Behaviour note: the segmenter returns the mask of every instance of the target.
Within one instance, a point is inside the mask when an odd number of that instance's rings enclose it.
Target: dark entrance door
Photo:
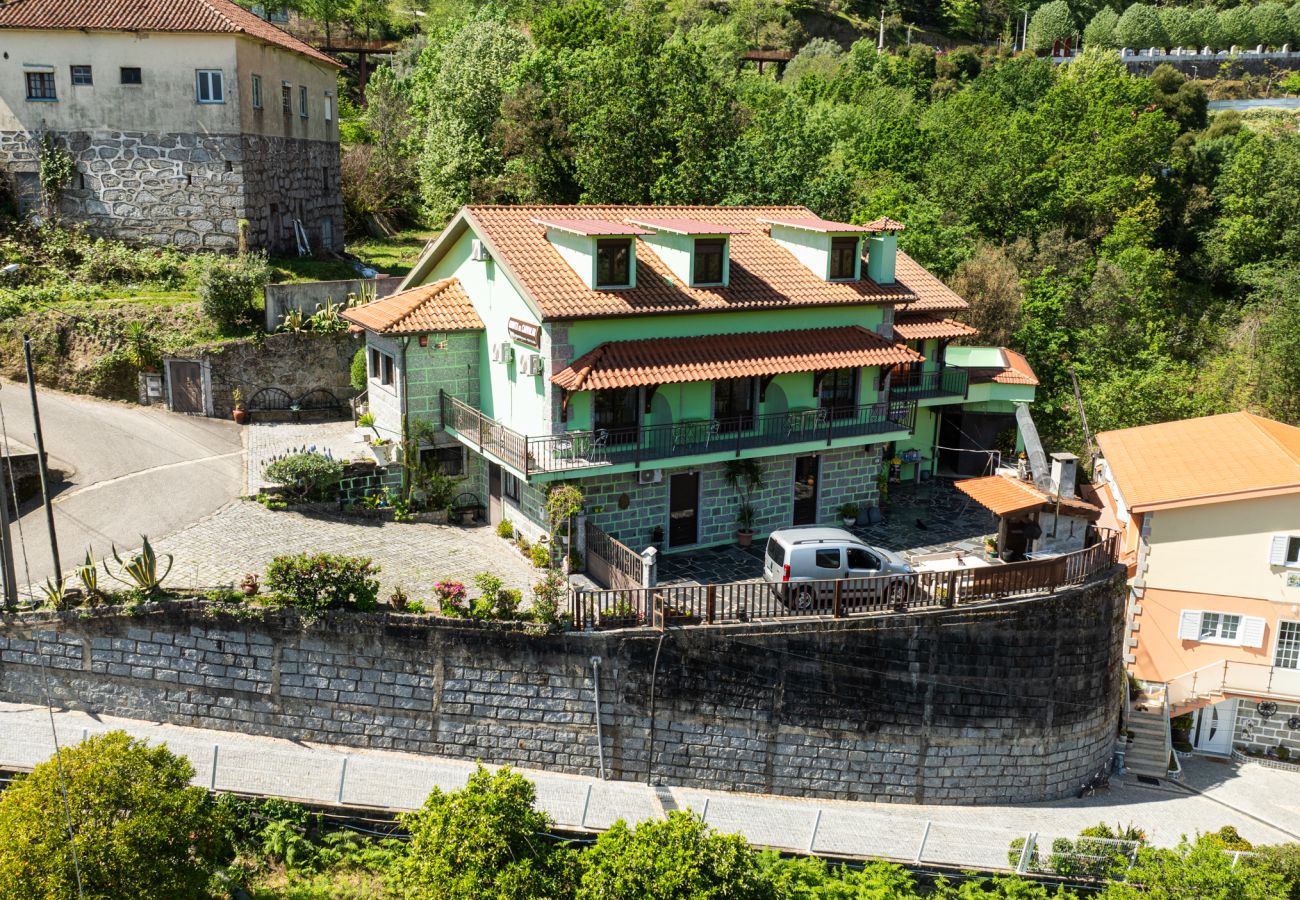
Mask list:
[[[203,398],[201,368],[199,362],[172,360],[168,362],[168,372],[171,382],[171,407],[173,411],[194,414],[201,414],[205,412]]]
[[[670,476],[669,546],[673,548],[698,543],[698,509],[700,477],[699,473],[686,473]]]
[[[489,523],[495,527],[502,519],[502,471],[499,464],[488,462],[488,489],[489,499],[488,503]]]
[[[819,466],[819,456],[796,457],[794,468],[794,503],[793,524],[798,525],[815,524],[817,520],[817,482]]]

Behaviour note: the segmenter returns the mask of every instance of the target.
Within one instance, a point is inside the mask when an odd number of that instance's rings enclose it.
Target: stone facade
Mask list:
[[[11,702],[45,702],[40,656],[58,674],[49,681],[55,704],[107,714],[367,748],[393,749],[595,775],[602,759],[612,778],[757,792],[910,803],[1032,802],[1065,798],[1112,757],[1118,727],[1124,575],[1119,571],[1088,584],[1041,598],[907,615],[721,627],[532,635],[511,628],[388,614],[329,613],[307,626],[291,610],[234,616],[200,603],[166,604],[128,616],[101,611],[27,614],[0,619],[0,699]],[[597,746],[595,677],[603,744]]]
[[[1293,721],[1300,726],[1300,704],[1275,700],[1277,710],[1270,717],[1259,715],[1258,706],[1260,701],[1252,699],[1239,699],[1237,703],[1233,742],[1235,747],[1260,752],[1264,752],[1285,745],[1292,758],[1300,760],[1300,727],[1291,727]]]
[[[341,250],[344,236],[339,149],[337,143],[250,135],[77,131],[54,134],[76,161],[77,176],[61,198],[59,214],[65,221],[81,225],[91,233],[133,242],[225,251],[238,249],[240,219],[249,220],[249,246],[276,254],[296,254],[293,220],[301,220],[314,249]],[[39,197],[39,136],[26,132],[0,131],[0,162],[18,186],[21,204],[29,208]]]

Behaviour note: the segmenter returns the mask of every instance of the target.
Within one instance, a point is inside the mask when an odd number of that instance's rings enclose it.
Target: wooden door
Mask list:
[[[670,500],[668,544],[672,548],[698,543],[698,513],[700,476],[698,472],[672,475],[670,481]]]
[[[795,458],[793,485],[794,502],[793,525],[816,524],[818,495],[817,484],[819,472],[819,457],[814,455]]]
[[[499,464],[488,462],[488,503],[489,523],[495,527],[502,519],[503,512],[502,493],[502,471]]]
[[[193,361],[169,360],[168,365],[168,376],[170,381],[171,407],[172,411],[194,414],[205,414],[205,408],[203,392],[201,365]]]

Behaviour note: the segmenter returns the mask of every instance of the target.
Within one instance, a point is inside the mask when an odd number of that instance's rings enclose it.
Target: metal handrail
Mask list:
[[[969,374],[965,369],[949,366],[934,371],[897,373],[891,377],[890,386],[891,394],[906,399],[927,399],[943,396],[952,396],[967,397],[969,389]]]

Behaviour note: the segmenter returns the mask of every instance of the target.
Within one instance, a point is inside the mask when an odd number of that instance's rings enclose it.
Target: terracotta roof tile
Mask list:
[[[994,475],[979,478],[965,479],[955,482],[956,488],[998,516],[1005,516],[1021,512],[1054,508],[1058,501],[1054,495],[1041,491],[1032,484],[1012,477],[1001,475]],[[1061,507],[1083,513],[1094,519],[1101,516],[1101,507],[1080,499],[1061,497],[1059,503]]]
[[[338,61],[228,0],[10,0],[0,5],[0,28],[25,29],[243,34],[337,67],[344,67]]]
[[[905,340],[921,340],[950,338],[979,335],[978,329],[952,319],[930,314],[905,314],[897,316],[894,323],[895,335]]]
[[[716,235],[745,233],[744,228],[682,217],[671,218],[639,216],[635,218],[627,218],[627,222],[657,231],[663,231],[683,235]]]
[[[413,288],[342,312],[344,318],[373,332],[390,335],[483,330],[484,325],[457,278],[450,278]]]
[[[553,376],[551,381],[565,390],[588,390],[779,374],[920,361],[923,357],[909,349],[895,346],[874,332],[856,325],[832,328],[650,339],[604,343]]]
[[[909,303],[909,308],[960,309],[967,305],[935,277],[901,251],[897,255],[896,284],[879,285],[867,278],[854,282],[828,282],[816,276],[768,236],[761,220],[776,218],[815,218],[803,207],[756,207],[502,206],[472,206],[465,209],[470,224],[538,306],[545,319],[557,319],[883,303]],[[637,244],[637,287],[629,289],[599,290],[588,288],[548,241],[536,219],[593,218],[621,223],[636,218],[683,218],[733,227],[742,231],[731,238],[729,286],[712,288],[693,288],[682,284],[644,241]]]
[[[623,222],[594,218],[579,218],[569,219],[556,217],[534,218],[536,224],[583,236],[637,236],[651,234],[647,230]]]
[[[993,376],[992,382],[1002,384],[1038,385],[1039,381],[1026,359],[1022,354],[1008,348],[1001,348],[1004,356],[1007,361],[1007,367],[1001,372]]]
[[[1300,429],[1246,412],[1238,412],[1099,433],[1097,439],[1107,463],[1129,508],[1139,512],[1145,509],[1283,493],[1300,493]]]
[[[865,225],[864,227],[874,232],[895,232],[905,230],[906,226],[902,223],[887,217],[881,217]]]
[[[872,233],[879,230],[866,226],[827,220],[812,214],[805,210],[801,210],[802,214],[784,215],[770,215],[758,219],[759,224],[779,225],[801,230],[823,233]]]

